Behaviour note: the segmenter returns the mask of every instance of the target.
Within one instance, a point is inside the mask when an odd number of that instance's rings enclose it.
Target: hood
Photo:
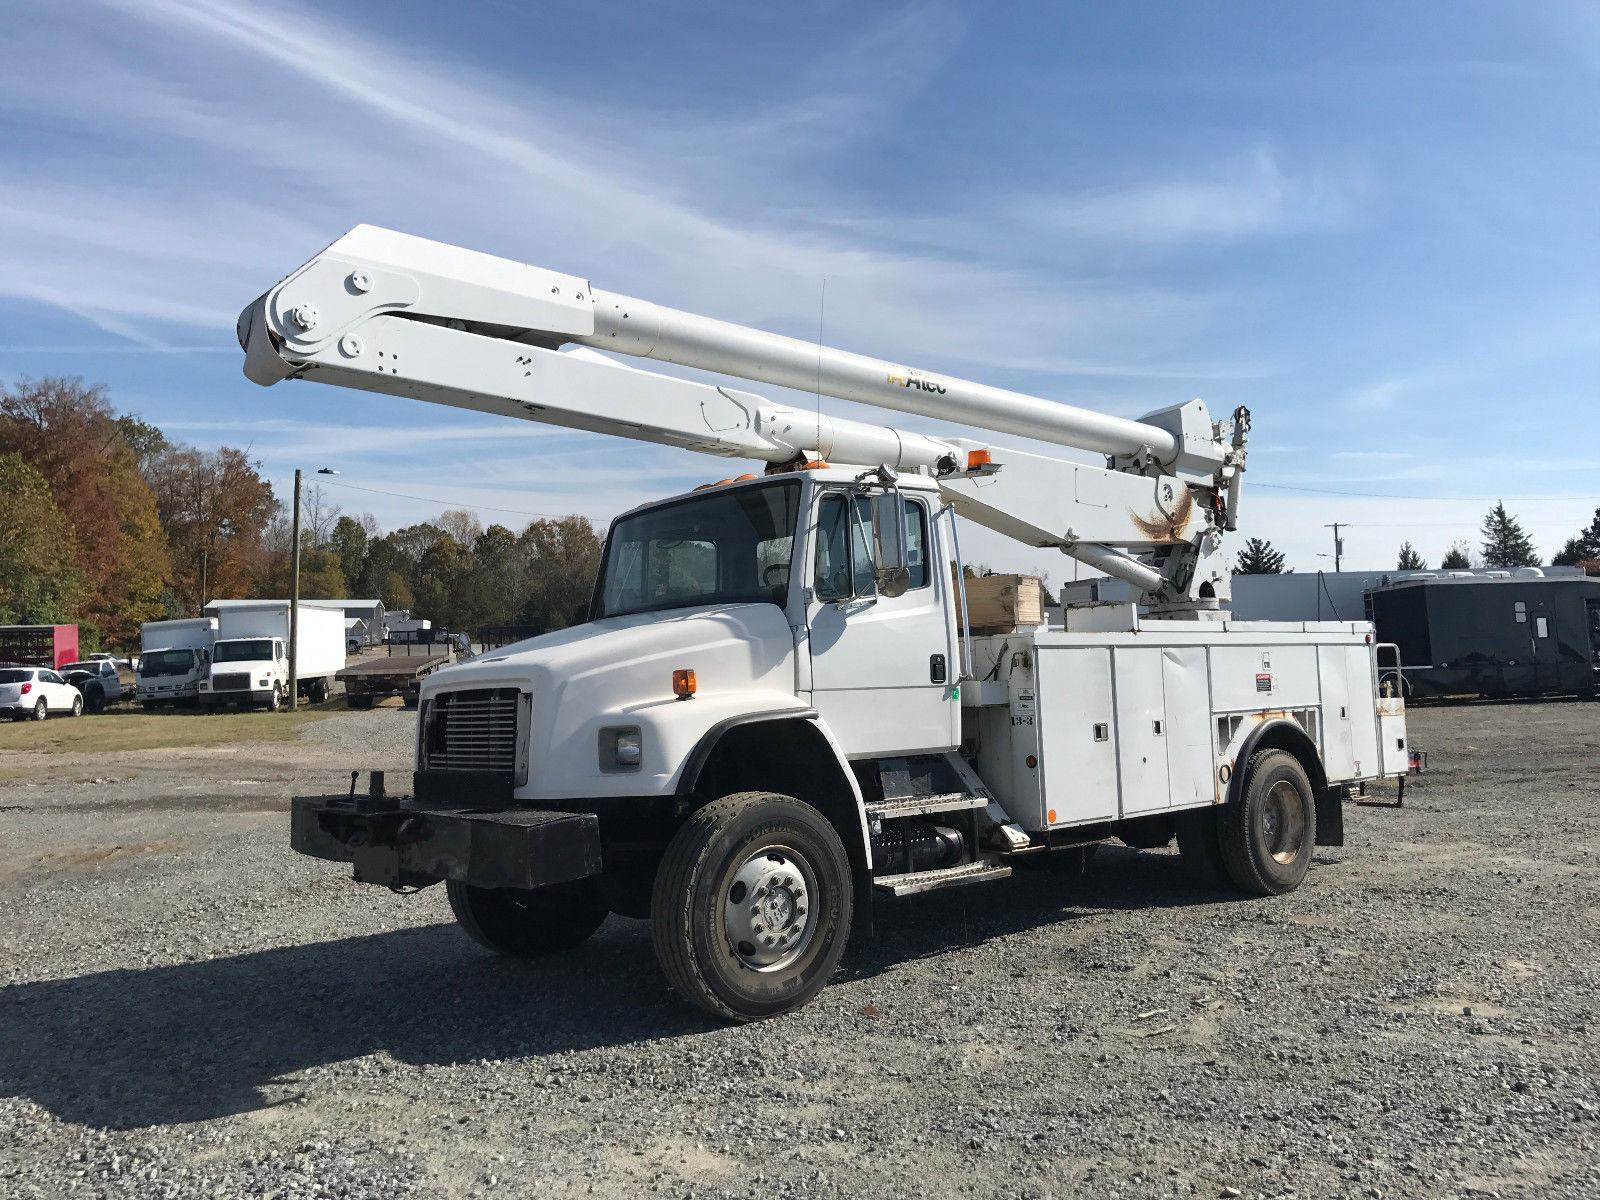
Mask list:
[[[727,706],[794,704],[794,638],[783,610],[768,603],[708,609],[678,609],[605,619],[538,637],[435,672],[423,680],[422,699],[457,689],[512,686],[531,694],[532,704],[529,746],[530,776],[528,794],[550,797],[621,793],[629,787],[650,791],[681,765],[680,731]],[[646,763],[638,775],[596,777],[597,748],[602,728],[636,724],[646,729]],[[672,672],[680,667],[695,670],[698,688],[694,702],[680,703],[672,692]]]

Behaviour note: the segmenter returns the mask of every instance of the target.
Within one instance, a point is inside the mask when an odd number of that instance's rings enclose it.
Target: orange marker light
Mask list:
[[[1052,824],[1056,822],[1057,817],[1056,810],[1052,809],[1047,811],[1047,821]]]
[[[978,450],[969,450],[967,454],[967,470],[973,470],[992,464],[992,453],[986,449]]]
[[[689,699],[694,695],[697,689],[697,684],[695,671],[691,669],[678,669],[673,671],[672,678],[673,693],[681,699]]]

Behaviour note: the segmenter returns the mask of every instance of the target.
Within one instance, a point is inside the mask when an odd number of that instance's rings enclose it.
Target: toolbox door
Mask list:
[[[1117,738],[1122,817],[1127,817],[1166,809],[1170,806],[1167,749],[1166,710],[1163,694],[1162,650],[1155,648],[1116,648],[1113,655]]]
[[[1321,702],[1322,756],[1325,772],[1330,780],[1351,779],[1354,775],[1354,742],[1352,728],[1352,696],[1361,696],[1361,718],[1371,724],[1375,719],[1372,702],[1366,699],[1358,684],[1348,677],[1349,662],[1344,647],[1324,645],[1317,647],[1319,685]]]
[[[1039,723],[1037,729],[1045,811],[1045,824],[1050,827],[1110,820],[1117,816],[1118,788],[1110,650],[1102,648],[1051,648],[1038,651]],[[1021,716],[1014,703],[1009,719],[1015,726]]]
[[[1215,768],[1211,731],[1211,714],[1207,653],[1204,647],[1171,647],[1162,650],[1162,674],[1170,806],[1178,808],[1214,803],[1215,793],[1212,780]]]

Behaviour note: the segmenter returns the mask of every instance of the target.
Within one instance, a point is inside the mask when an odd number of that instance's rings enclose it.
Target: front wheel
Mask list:
[[[32,719],[36,721],[45,721],[48,715],[48,707],[45,699],[42,696],[36,703],[32,712]]]
[[[593,881],[587,879],[535,889],[482,888],[451,880],[445,881],[452,912],[464,931],[480,944],[499,953],[519,957],[537,957],[574,948],[588,939],[599,927],[609,912]]]
[[[283,693],[282,688],[278,685],[274,685],[266,705],[267,710],[273,712],[279,711],[283,704]]]
[[[786,1012],[804,1005],[827,983],[846,947],[853,908],[853,883],[848,856],[836,830],[818,810],[792,797],[753,791],[722,797],[693,813],[671,840],[656,875],[651,904],[652,939],[659,963],[670,984],[691,1003],[722,1019],[742,1022]]]
[[[1315,843],[1315,802],[1312,788],[1303,766],[1291,755],[1280,750],[1266,750],[1253,755],[1248,765],[1244,791],[1240,802],[1223,807],[1218,814],[1218,839],[1224,866],[1235,884],[1247,893],[1262,896],[1288,893],[1299,886],[1308,871]]]
[[[83,712],[84,706],[83,698],[81,694],[74,697],[70,711],[70,716],[75,718],[81,716]]]

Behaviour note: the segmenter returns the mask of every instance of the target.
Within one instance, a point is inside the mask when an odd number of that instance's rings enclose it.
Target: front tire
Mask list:
[[[83,697],[80,695],[74,697],[70,711],[70,716],[75,718],[79,717],[83,714],[84,706]]]
[[[32,719],[36,721],[43,721],[47,719],[48,713],[48,704],[42,696],[36,703],[32,712]]]
[[[1312,788],[1304,769],[1293,756],[1282,750],[1266,750],[1253,755],[1248,765],[1244,791],[1240,802],[1223,808],[1218,815],[1218,836],[1223,861],[1229,876],[1241,890],[1257,896],[1284,894],[1298,887],[1308,871],[1315,843],[1315,802]]]
[[[847,943],[853,911],[853,878],[844,845],[830,822],[816,809],[794,798],[773,793],[753,792],[728,795],[692,813],[670,842],[656,875],[651,904],[652,939],[659,964],[673,989],[704,1011],[728,1021],[743,1022],[794,1010],[812,999],[834,972]]]
[[[446,883],[451,909],[458,923],[468,935],[486,948],[514,957],[538,957],[575,948],[589,938],[599,927],[609,912],[592,880],[587,879],[535,889],[484,889],[449,879]]]
[[[274,685],[266,705],[267,710],[271,712],[275,712],[279,711],[283,704],[283,693],[282,688],[278,685]]]

